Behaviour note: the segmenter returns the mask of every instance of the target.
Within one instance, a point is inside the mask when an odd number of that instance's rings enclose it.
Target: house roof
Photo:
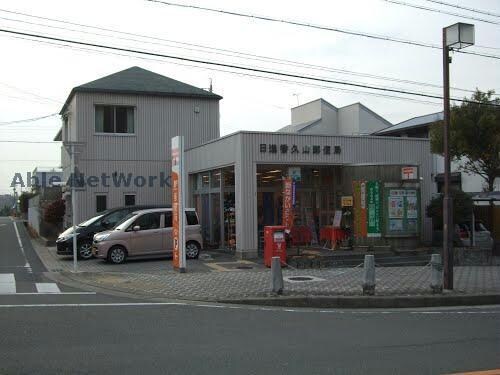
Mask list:
[[[214,99],[219,100],[223,97],[213,93],[170,78],[135,66],[73,88],[70,93],[60,113],[62,115],[67,106],[76,92],[99,92],[123,94],[150,95],[157,96],[171,96]]]
[[[293,125],[288,125],[276,131],[279,132],[299,132],[305,129],[318,123],[320,123],[321,119],[317,119],[315,120],[309,121],[304,123]]]
[[[417,128],[428,126],[430,124],[438,121],[443,120],[443,112],[434,113],[421,116],[415,117],[392,126],[373,133],[375,135],[388,135],[399,132],[399,131]]]
[[[61,127],[54,138],[53,141],[62,141],[62,127]]]

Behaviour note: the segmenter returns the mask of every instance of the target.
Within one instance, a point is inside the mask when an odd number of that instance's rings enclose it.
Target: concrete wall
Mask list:
[[[338,112],[338,120],[339,124],[338,129],[340,135],[351,135],[359,133],[359,107],[355,105],[351,105],[344,107],[340,108]]]
[[[359,117],[358,130],[359,134],[372,134],[372,133],[383,129],[391,125],[388,121],[383,118],[366,107],[358,103],[359,111]]]
[[[296,125],[312,121],[318,119],[320,119],[322,114],[321,109],[322,105],[321,104],[321,99],[318,99],[311,102],[295,107],[291,109],[291,126]]]
[[[35,230],[37,234],[40,234],[40,217],[41,219],[40,212],[40,197],[41,196],[37,195],[29,199],[28,216],[28,225]]]
[[[336,108],[332,106],[328,103],[323,100],[320,100],[321,108],[321,117],[319,122],[305,128],[300,131],[301,134],[307,134],[330,135],[338,135],[338,112]]]

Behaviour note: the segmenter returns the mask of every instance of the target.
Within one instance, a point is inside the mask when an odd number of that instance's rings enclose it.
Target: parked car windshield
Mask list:
[[[105,215],[100,215],[93,217],[77,225],[80,227],[87,227],[94,223],[104,216]]]
[[[134,212],[131,212],[122,219],[123,220],[118,221],[114,227],[115,228],[117,228],[122,224],[131,218],[138,215]],[[120,227],[119,229],[121,229]]]

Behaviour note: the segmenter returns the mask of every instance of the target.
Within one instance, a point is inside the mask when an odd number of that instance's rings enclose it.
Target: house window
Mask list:
[[[115,106],[95,105],[95,133],[117,133],[134,134],[134,107],[124,106]]]
[[[136,198],[135,194],[125,194],[125,206],[134,206],[135,204],[135,198]]]
[[[107,208],[107,196],[105,195],[96,195],[96,212],[101,212],[106,210]]]

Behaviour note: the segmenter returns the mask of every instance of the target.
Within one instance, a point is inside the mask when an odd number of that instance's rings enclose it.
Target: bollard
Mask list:
[[[431,254],[431,282],[430,286],[433,293],[435,294],[442,293],[443,286],[442,283],[443,279],[442,270],[443,269],[441,259],[441,254]]]
[[[375,295],[375,268],[374,255],[365,255],[364,262],[364,270],[362,283],[363,293],[365,295]]]
[[[271,266],[271,292],[274,293],[281,295],[283,292],[284,285],[281,267],[281,261],[280,257],[272,257]]]

